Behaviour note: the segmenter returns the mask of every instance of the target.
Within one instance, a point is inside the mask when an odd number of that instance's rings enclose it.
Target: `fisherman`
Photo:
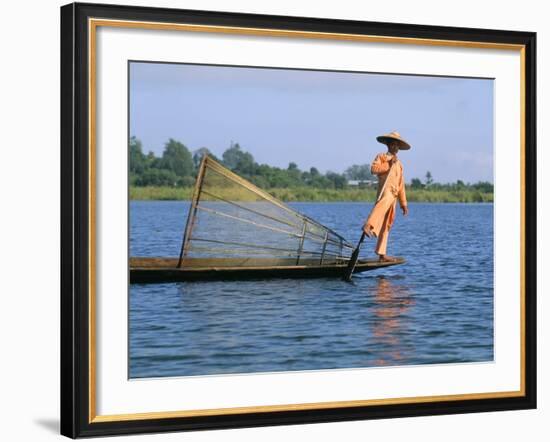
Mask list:
[[[370,238],[377,237],[378,239],[374,252],[379,255],[379,260],[383,262],[393,262],[397,259],[387,255],[387,245],[389,233],[395,218],[395,210],[398,199],[404,216],[408,215],[408,211],[403,173],[403,166],[397,156],[398,150],[408,150],[411,146],[402,138],[397,131],[377,137],[377,141],[387,145],[388,152],[378,154],[371,165],[371,173],[378,175],[378,189],[376,202],[363,227],[366,236]]]

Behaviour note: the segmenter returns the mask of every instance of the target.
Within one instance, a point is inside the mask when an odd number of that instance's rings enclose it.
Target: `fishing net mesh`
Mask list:
[[[207,156],[203,162],[187,224],[183,249],[183,258],[189,263],[191,258],[212,259],[211,265],[319,265],[345,262],[351,254],[352,246],[337,233],[306,216],[297,212],[272,196],[227,169]]]

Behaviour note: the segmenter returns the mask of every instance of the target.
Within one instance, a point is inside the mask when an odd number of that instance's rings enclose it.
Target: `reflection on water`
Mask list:
[[[407,318],[406,313],[414,303],[410,291],[406,285],[393,282],[384,276],[377,277],[377,284],[374,296],[374,303],[373,312],[375,318],[373,322],[373,342],[377,345],[386,346],[390,351],[375,360],[375,364],[380,366],[389,365],[398,365],[405,357],[404,353],[406,350],[401,343],[401,337],[406,331],[410,324],[407,324]]]
[[[356,275],[352,285],[335,278],[295,280],[285,279],[132,285],[130,289],[130,377],[174,376],[302,370],[484,361],[493,360],[493,208],[487,204],[412,204],[408,219],[398,218],[390,238],[390,253],[407,258],[407,264]],[[144,202],[131,205],[131,256],[178,256],[187,203],[177,202]],[[369,205],[355,203],[311,204],[299,203],[296,208],[355,241],[359,235],[357,220],[368,214]],[[364,255],[371,254],[375,244],[367,240],[363,248]]]

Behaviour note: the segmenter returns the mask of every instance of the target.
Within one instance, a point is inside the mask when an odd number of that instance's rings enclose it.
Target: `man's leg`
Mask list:
[[[384,222],[384,223],[379,235],[378,234],[378,239],[375,250],[375,253],[379,255],[381,258],[385,256],[387,251],[387,245],[389,234],[389,229],[387,229],[386,222]]]
[[[390,216],[389,211],[387,215],[384,219],[378,238],[377,244],[375,249],[375,253],[379,255],[379,261],[394,261],[395,258],[386,255],[388,239],[391,227],[388,225]]]
[[[395,209],[391,207],[395,204],[395,197],[390,193],[388,193],[375,203],[375,204],[369,216],[365,222],[363,228],[363,230],[369,238],[378,237],[385,228],[386,222],[390,211]]]

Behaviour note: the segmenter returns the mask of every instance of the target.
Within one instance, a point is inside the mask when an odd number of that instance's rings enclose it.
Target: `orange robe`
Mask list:
[[[394,164],[390,172],[389,155],[385,153],[379,153],[371,165],[371,173],[378,175],[378,185],[377,200],[369,216],[365,222],[365,227],[369,227],[374,233],[378,240],[375,250],[377,254],[382,255],[386,254],[389,232],[394,221],[395,217],[395,209],[397,200],[399,200],[401,208],[407,206],[402,164],[398,159]]]

